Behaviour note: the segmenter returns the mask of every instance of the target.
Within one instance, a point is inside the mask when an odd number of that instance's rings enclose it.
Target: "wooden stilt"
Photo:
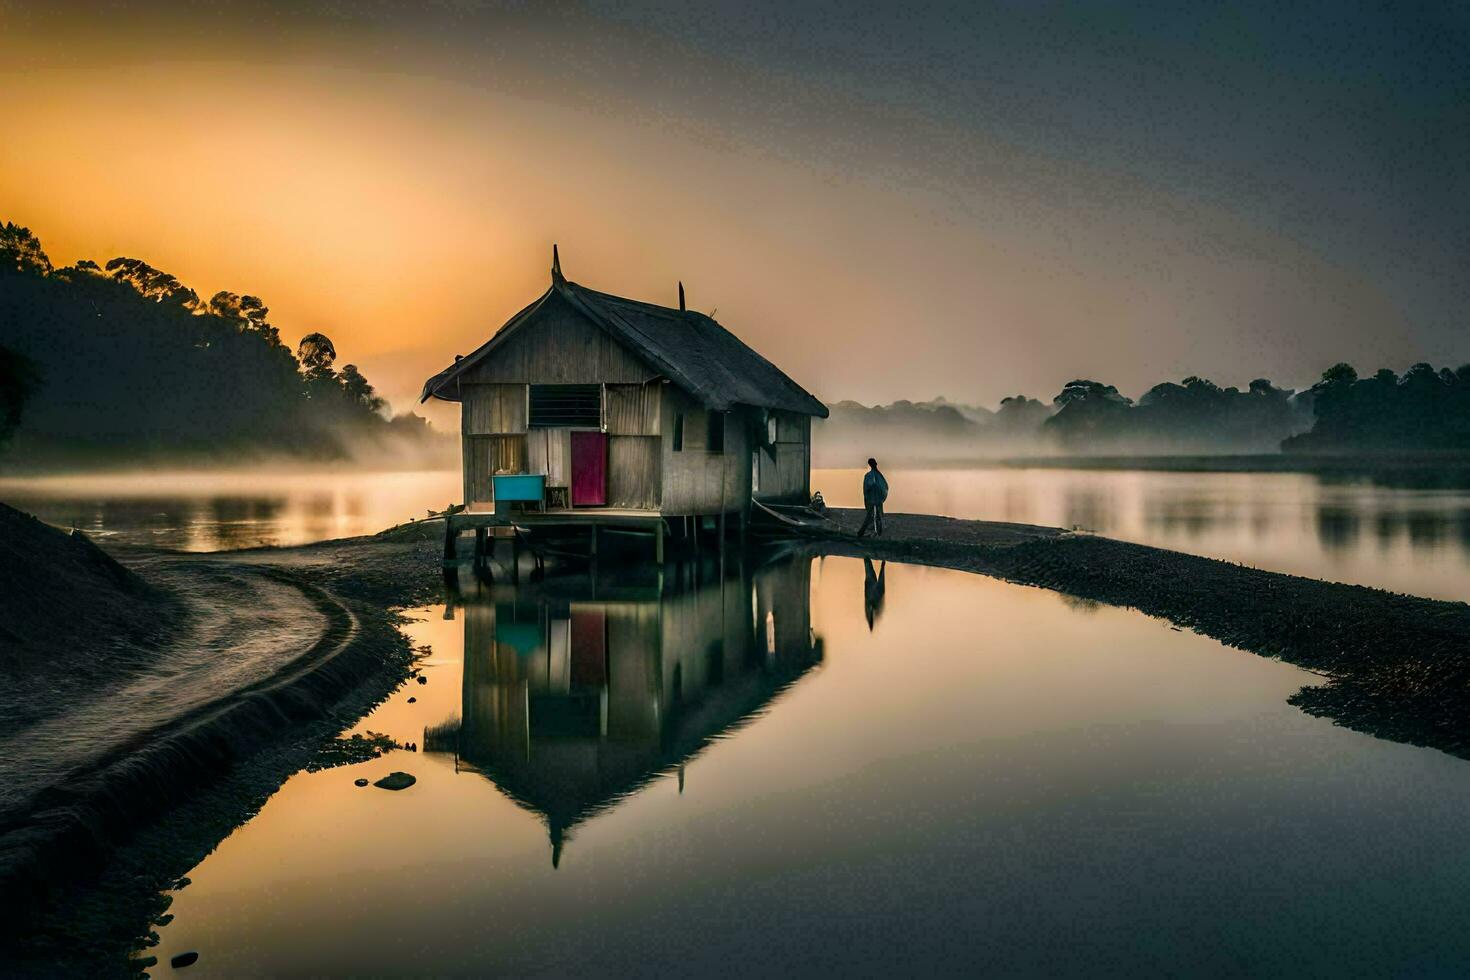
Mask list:
[[[511,576],[513,584],[518,585],[520,580],[519,570],[520,562],[520,542],[519,535],[512,530],[510,542],[510,548]]]
[[[446,527],[443,558],[447,561],[452,561],[457,558],[456,545],[456,532],[454,522],[451,516],[446,515],[445,522]]]
[[[665,555],[665,526],[663,521],[659,520],[656,524],[655,533],[655,561],[660,566],[664,565]]]
[[[482,526],[475,529],[475,543],[473,563],[473,567],[477,576],[482,575],[493,578],[490,564],[490,560],[493,556],[493,538],[488,537],[488,528]]]
[[[455,603],[459,596],[459,568],[445,563],[442,569],[445,588],[445,606],[443,616],[444,620],[453,620]]]

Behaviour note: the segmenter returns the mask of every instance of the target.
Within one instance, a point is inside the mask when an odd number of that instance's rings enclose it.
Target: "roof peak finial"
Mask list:
[[[681,312],[686,310],[685,293],[684,287],[682,281],[678,282],[679,309]]]
[[[553,247],[553,256],[551,272],[553,283],[560,283],[565,281],[560,265],[558,247],[554,242]]]

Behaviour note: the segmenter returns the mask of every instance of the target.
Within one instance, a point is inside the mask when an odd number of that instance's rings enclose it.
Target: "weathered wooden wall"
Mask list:
[[[656,436],[626,435],[609,436],[608,449],[608,507],[658,510],[662,497],[660,438]]]
[[[607,384],[606,389],[606,429],[610,436],[626,435],[659,436],[662,428],[660,415],[661,393],[665,385],[660,381],[655,380],[645,384]]]
[[[785,412],[777,412],[777,441],[775,445],[762,445],[758,454],[760,468],[760,489],[755,495],[756,499],[775,502],[804,503],[810,499],[810,457],[811,419],[807,416]],[[764,433],[766,428],[757,426],[758,431]]]
[[[684,392],[666,385],[661,414],[664,436],[662,440],[662,512],[671,515],[706,515],[742,511],[749,499],[750,467],[745,416],[741,411],[725,412],[724,451],[716,453],[707,448],[707,411]],[[672,449],[676,418],[681,415],[683,419],[683,448],[679,452]]]
[[[577,311],[558,294],[552,294],[530,318],[482,361],[461,375],[461,388],[476,383],[508,382],[513,383],[602,383],[635,384],[650,380],[657,372],[617,342],[605,331]]]
[[[524,433],[527,428],[527,400],[528,386],[524,384],[498,384],[479,383],[461,385],[462,433],[466,435],[490,435]]]
[[[527,431],[528,472],[547,475],[546,485],[550,487],[571,487],[571,471],[570,428],[540,428]]]
[[[772,413],[777,417],[777,440],[778,444],[797,443],[809,443],[811,418],[807,416],[785,411],[777,411]]]
[[[462,438],[464,490],[466,505],[493,503],[493,486],[491,477],[497,473],[527,473],[526,435],[498,435],[494,436],[466,436]]]
[[[618,508],[659,509],[663,495],[660,433],[662,429],[660,410],[666,385],[656,380],[638,385],[610,384],[606,386],[606,427],[609,437],[608,482],[608,506]]]
[[[461,379],[466,502],[485,504],[493,502],[489,478],[498,469],[519,464],[519,471],[544,474],[550,487],[571,486],[570,428],[528,428],[528,384],[605,383],[604,420],[609,437],[608,506],[656,510],[662,497],[662,471],[658,440],[662,427],[661,408],[664,385],[650,368],[558,297],[553,297],[519,331]],[[518,452],[486,437],[518,436]]]

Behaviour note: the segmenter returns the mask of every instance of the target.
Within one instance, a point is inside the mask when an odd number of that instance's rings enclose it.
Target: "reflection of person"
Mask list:
[[[881,535],[883,531],[883,505],[888,494],[888,482],[879,470],[875,459],[869,458],[867,462],[870,470],[864,475],[863,488],[865,515],[863,523],[857,534],[860,538],[871,529],[875,535]]]
[[[864,596],[866,618],[871,632],[881,614],[886,588],[886,561],[881,563],[876,572],[872,560],[865,557],[864,562],[865,569]]]

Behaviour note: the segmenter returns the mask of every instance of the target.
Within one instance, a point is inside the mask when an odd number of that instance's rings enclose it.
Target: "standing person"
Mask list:
[[[863,479],[863,493],[865,509],[864,521],[857,535],[862,536],[871,529],[876,536],[883,534],[883,505],[888,494],[888,483],[879,469],[875,459],[869,457],[867,461],[869,468]]]

